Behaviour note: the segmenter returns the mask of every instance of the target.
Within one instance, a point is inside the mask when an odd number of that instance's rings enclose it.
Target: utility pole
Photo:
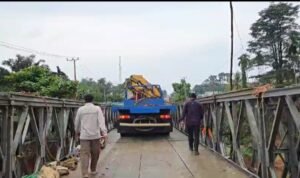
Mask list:
[[[184,81],[184,89],[185,101],[187,99],[187,95],[186,86],[186,77],[183,77]]]
[[[106,89],[104,85],[103,95],[104,93],[104,102],[106,103],[107,102],[106,95]]]
[[[79,59],[78,56],[77,58],[67,59],[67,61],[73,61],[74,67],[74,80],[77,81],[76,76],[76,61],[80,60]]]
[[[234,90],[233,89],[233,82],[232,77],[233,73],[232,69],[233,71],[233,10],[232,1],[230,1],[230,7],[231,23],[230,21],[231,25],[231,48],[230,63],[230,91]],[[231,102],[229,106],[230,112],[232,115],[232,104]],[[232,154],[233,150],[233,145],[232,144],[230,149]],[[233,140],[232,135],[230,135],[230,139],[231,141]]]
[[[122,71],[121,60],[121,56],[119,56],[119,82],[121,85],[122,81]]]
[[[230,1],[230,6],[231,22],[231,49],[230,64],[230,90],[234,89],[233,88],[232,78],[233,62],[233,10],[232,1]]]

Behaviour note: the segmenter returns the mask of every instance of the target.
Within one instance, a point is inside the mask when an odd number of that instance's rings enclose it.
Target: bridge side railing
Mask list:
[[[0,141],[0,176],[4,178],[19,178],[25,175],[30,174],[40,169],[41,166],[46,162],[58,160],[71,152],[75,145],[75,132],[74,125],[77,109],[85,103],[80,101],[31,96],[13,93],[0,93],[0,130],[1,134]],[[107,105],[100,105],[106,118],[106,125],[109,131],[114,128],[114,122],[116,118],[115,114],[111,112],[111,107]]]
[[[246,90],[200,98],[198,100],[203,106],[205,111],[200,142],[204,145],[239,167],[256,175],[263,178],[290,177],[300,177],[300,86],[296,87],[279,89],[273,89],[259,95],[255,95],[252,90]],[[178,121],[182,113],[183,105],[177,105],[177,112],[174,116],[174,126],[181,131],[185,133],[185,128],[180,125]]]

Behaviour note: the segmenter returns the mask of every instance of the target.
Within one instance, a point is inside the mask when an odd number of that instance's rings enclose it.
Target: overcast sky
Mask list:
[[[68,56],[77,56],[81,59],[77,63],[77,79],[90,78],[97,79],[104,77],[116,84],[119,82],[118,58],[122,55],[122,76],[123,80],[132,74],[142,74],[152,83],[159,84],[170,93],[172,89],[172,83],[178,81],[184,77],[193,85],[202,83],[209,75],[224,72],[229,72],[230,48],[230,15],[229,2],[0,2],[0,40],[21,46],[45,52]],[[238,70],[237,57],[244,52],[250,38],[249,33],[250,26],[258,17],[258,12],[267,7],[270,2],[233,2],[236,25],[235,29],[234,52],[234,71]],[[37,59],[44,58],[53,71],[57,65],[73,79],[73,64],[66,59],[37,55]],[[9,58],[13,58],[16,54],[29,55],[29,53],[5,48],[0,46],[0,62]],[[238,31],[240,36],[238,39]]]

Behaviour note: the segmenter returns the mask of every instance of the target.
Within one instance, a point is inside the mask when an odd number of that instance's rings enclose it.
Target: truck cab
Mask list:
[[[134,75],[127,79],[125,90],[125,98],[122,106],[115,106],[112,108],[113,112],[117,112],[118,118],[116,125],[118,131],[122,136],[126,135],[130,133],[158,133],[169,134],[173,130],[172,117],[171,113],[176,111],[176,107],[172,105],[165,102],[161,89],[159,85],[154,85],[150,84],[140,76]]]

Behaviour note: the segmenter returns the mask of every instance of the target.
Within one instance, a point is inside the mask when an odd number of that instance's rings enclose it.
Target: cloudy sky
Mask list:
[[[0,41],[6,42],[32,49],[65,56],[77,56],[81,59],[77,63],[77,79],[90,78],[97,79],[104,77],[116,84],[119,82],[118,57],[122,56],[122,79],[133,74],[142,74],[152,83],[159,84],[170,93],[172,89],[172,83],[178,81],[184,77],[193,85],[202,83],[209,75],[221,72],[229,72],[230,48],[230,11],[228,2],[0,2]],[[233,2],[235,18],[234,65],[234,71],[238,70],[237,57],[244,52],[249,38],[249,27],[258,17],[258,12],[268,6],[270,2]],[[39,58],[44,58],[54,71],[57,65],[73,79],[73,64],[64,58],[35,55]],[[0,46],[0,62],[6,59],[14,57],[17,53],[24,55],[30,55],[28,53],[7,48]]]

